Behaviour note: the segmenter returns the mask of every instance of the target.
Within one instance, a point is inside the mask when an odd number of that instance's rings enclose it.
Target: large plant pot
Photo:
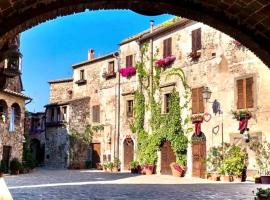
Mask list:
[[[220,181],[220,175],[216,173],[212,173],[211,176],[211,180],[216,181]]]
[[[19,175],[19,170],[12,170],[11,173],[11,175]]]
[[[4,176],[4,172],[0,172],[0,177],[3,177]]]
[[[239,182],[237,183],[242,182],[242,177],[237,176],[233,176],[233,181],[235,182]]]
[[[261,176],[261,183],[264,184],[270,184],[270,176]]]
[[[149,165],[145,165],[143,171],[146,175],[152,175],[153,174],[154,166],[155,165],[147,164]]]
[[[256,200],[267,200],[267,196],[265,195],[260,194],[260,195],[257,196]]]
[[[172,175],[177,177],[181,177],[183,173],[183,168],[179,165],[175,163],[171,163],[170,166],[172,173]]]
[[[225,182],[230,182],[231,180],[230,176],[226,175],[221,175],[220,177],[220,181]]]
[[[118,173],[118,167],[113,167],[112,171],[116,173],[117,171]]]
[[[255,177],[255,183],[257,184],[261,184],[261,177]]]

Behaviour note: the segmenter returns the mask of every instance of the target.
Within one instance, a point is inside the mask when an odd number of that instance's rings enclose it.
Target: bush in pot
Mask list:
[[[257,188],[257,190],[255,200],[266,200],[270,199],[270,188],[262,189],[264,188]],[[254,194],[254,191],[253,192]]]
[[[259,173],[261,177],[261,183],[266,184],[270,184],[270,143],[266,141],[262,141],[264,142],[252,142],[250,145],[251,151],[252,149],[255,153],[257,167],[259,168]]]
[[[10,166],[11,174],[18,175],[19,173],[20,168],[21,170],[22,165],[18,159],[17,158],[13,158],[10,163]]]
[[[113,165],[113,172],[118,172],[120,169],[121,162],[120,161],[118,158],[114,158]]]
[[[112,172],[112,170],[114,166],[113,162],[108,162],[107,165],[107,170],[111,172]]]
[[[170,164],[170,167],[172,171],[172,175],[178,177],[182,177],[184,173],[185,167],[186,166],[183,166],[180,164],[174,162]]]
[[[219,169],[222,163],[222,147],[211,147],[208,152],[207,154],[206,165],[207,165],[208,177],[215,181],[219,180],[220,176],[218,173],[218,169]]]
[[[131,161],[129,165],[131,170],[131,173],[140,173],[139,168],[140,170],[140,166],[138,161]]]

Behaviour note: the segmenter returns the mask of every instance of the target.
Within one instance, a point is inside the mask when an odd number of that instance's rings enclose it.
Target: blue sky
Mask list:
[[[58,79],[72,76],[72,70],[71,65],[87,59],[87,51],[91,48],[95,49],[95,56],[105,54],[117,50],[119,42],[124,39],[148,28],[150,19],[155,20],[155,25],[174,17],[170,15],[162,15],[153,17],[143,16],[128,10],[116,11],[111,10],[109,11],[93,11],[59,18],[42,24],[24,32],[21,35],[21,51],[23,55],[23,67],[22,76],[25,93],[33,98],[33,102],[26,106],[28,110],[35,112],[44,110],[43,106],[48,103],[49,95],[49,80]]]

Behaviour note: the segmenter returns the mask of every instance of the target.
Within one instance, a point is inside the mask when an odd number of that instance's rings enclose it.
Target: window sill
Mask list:
[[[114,72],[112,73],[105,73],[102,75],[104,79],[105,78],[106,80],[116,78],[116,73]]]
[[[75,82],[75,83],[79,85],[79,86],[82,85],[86,84],[88,82],[84,79],[82,79]]]

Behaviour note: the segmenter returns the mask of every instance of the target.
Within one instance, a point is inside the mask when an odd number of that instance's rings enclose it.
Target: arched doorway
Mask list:
[[[206,165],[205,161],[206,157],[206,138],[204,134],[204,133],[201,132],[200,135],[198,135],[194,133],[191,139],[192,141],[192,176],[194,177],[205,178],[206,169]]]
[[[171,170],[170,165],[171,163],[176,161],[176,157],[171,146],[171,143],[168,141],[166,141],[162,144],[161,149],[161,174],[171,174]]]
[[[44,162],[44,145],[41,145],[39,140],[37,139],[32,139],[30,143],[30,147],[32,155],[32,158],[36,161],[37,161],[38,164],[40,164]]]
[[[134,143],[132,139],[133,138],[126,138],[124,141],[124,166],[124,170],[129,170],[130,168],[130,162],[133,161],[134,157]]]

